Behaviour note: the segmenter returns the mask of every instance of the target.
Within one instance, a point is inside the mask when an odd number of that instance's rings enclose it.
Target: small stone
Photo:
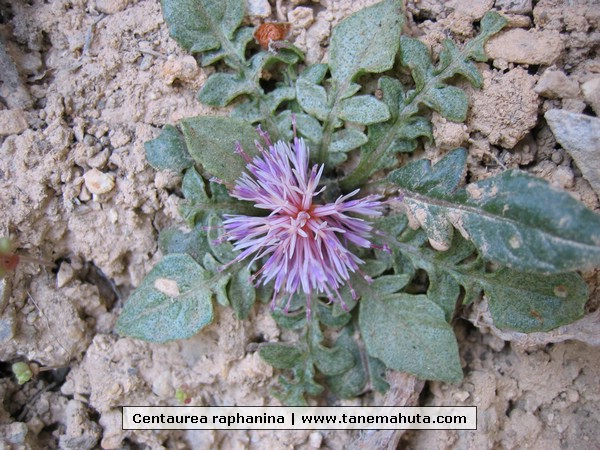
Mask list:
[[[110,156],[110,153],[108,149],[104,149],[104,150],[89,158],[87,162],[90,167],[98,169],[102,169],[106,164],[107,163]]]
[[[112,147],[116,149],[124,146],[130,142],[131,140],[131,136],[121,130],[116,130],[115,132],[110,135],[110,143]]]
[[[100,12],[107,14],[114,14],[124,10],[129,4],[129,0],[96,0],[96,9]]]
[[[580,90],[577,82],[569,78],[562,71],[554,70],[548,70],[543,73],[534,89],[535,92],[546,98],[573,98],[579,96]]]
[[[487,55],[492,59],[500,58],[512,63],[543,65],[552,65],[560,55],[564,47],[559,33],[555,31],[525,30],[520,29],[512,29],[493,37],[489,40],[485,48]]]
[[[28,128],[28,124],[23,111],[19,110],[0,110],[0,136],[5,136],[13,134],[18,134],[23,132]]]
[[[57,288],[61,288],[71,281],[74,277],[74,271],[71,265],[66,262],[62,262],[58,271],[56,284]]]
[[[322,443],[323,439],[323,435],[320,432],[316,431],[309,435],[309,442],[310,448],[314,449],[318,449],[321,448]]]
[[[114,188],[115,184],[114,178],[110,175],[102,172],[96,169],[92,169],[84,174],[84,179],[86,188],[93,194],[103,194],[109,192]]]
[[[191,56],[186,56],[180,59],[169,59],[163,64],[162,73],[168,86],[172,84],[177,80],[180,80],[186,82],[190,82],[196,79],[199,74],[199,69],[195,59]]]
[[[80,193],[78,197],[80,201],[85,202],[89,201],[92,197],[90,192],[84,184],[81,188]]]
[[[8,342],[14,337],[16,329],[16,318],[14,309],[11,305],[11,307],[5,309],[0,319],[0,343]]]
[[[530,14],[532,11],[532,0],[496,0],[495,5],[496,7],[505,12],[515,14]]]
[[[470,397],[470,393],[467,391],[458,391],[454,393],[453,394],[453,398],[460,402],[464,402]]]
[[[587,81],[581,86],[586,103],[593,109],[596,115],[600,116],[600,75]]]
[[[252,17],[256,17],[265,18],[269,17],[271,14],[271,6],[267,0],[246,0],[247,10],[248,15]]]
[[[312,8],[306,7],[297,7],[288,13],[288,21],[293,24],[294,28],[308,28],[314,21],[314,13]]]
[[[597,157],[600,152],[600,119],[582,114],[578,114],[562,110],[553,109],[545,113],[545,118],[560,145],[570,154],[581,171],[584,178],[586,178],[596,192],[600,194],[600,158]]]

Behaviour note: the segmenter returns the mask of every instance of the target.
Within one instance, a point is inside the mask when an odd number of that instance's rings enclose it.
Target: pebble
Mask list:
[[[84,174],[84,180],[86,188],[93,194],[103,194],[109,192],[114,188],[115,184],[114,178],[110,175],[93,168]]]
[[[496,0],[495,7],[505,12],[515,14],[530,14],[532,11],[532,0]]]
[[[265,18],[269,17],[271,14],[271,6],[267,0],[246,0],[247,10],[248,15],[252,17],[256,17]]]
[[[56,284],[57,288],[61,288],[71,281],[74,277],[74,271],[72,267],[69,263],[63,262],[60,266],[59,270],[57,274],[57,279]]]
[[[308,28],[314,21],[314,13],[312,8],[306,7],[297,7],[288,13],[288,21],[293,24],[294,27],[299,28]]]
[[[600,115],[600,75],[587,81],[581,86],[586,103],[590,105],[590,106],[599,117]]]
[[[520,29],[511,29],[503,33],[493,37],[489,40],[485,48],[487,55],[492,59],[500,58],[512,63],[543,65],[551,65],[560,55],[564,47],[560,35],[557,31],[526,30]]]
[[[572,98],[576,97],[581,93],[577,82],[571,79],[561,71],[555,70],[548,70],[543,73],[534,89],[535,92],[546,98]]]
[[[7,136],[13,134],[18,134],[23,132],[28,128],[28,124],[23,111],[19,110],[0,110],[0,136]]]
[[[124,10],[129,4],[129,0],[96,0],[96,9],[100,12],[107,14],[114,14]]]
[[[562,110],[555,109],[545,112],[545,118],[560,145],[572,156],[579,169],[595,191],[600,195],[600,158],[596,155],[600,154],[600,119],[586,115],[574,113]]]

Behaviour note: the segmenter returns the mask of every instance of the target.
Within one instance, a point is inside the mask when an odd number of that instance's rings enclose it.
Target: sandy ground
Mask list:
[[[223,113],[200,105],[195,95],[213,69],[202,69],[169,37],[158,0],[0,0],[0,235],[9,235],[23,253],[59,263],[59,271],[25,263],[3,281],[0,305],[0,448],[227,448],[374,448],[367,433],[317,432],[122,432],[120,405],[177,405],[176,390],[182,390],[198,405],[277,405],[269,392],[275,380],[272,368],[262,362],[249,343],[278,340],[280,331],[262,306],[257,306],[247,321],[237,321],[229,309],[217,308],[217,321],[193,339],[160,346],[118,337],[111,331],[124,301],[159,258],[157,236],[159,229],[181,223],[176,209],[181,200],[178,176],[153,171],[145,161],[143,143],[156,136],[162,126],[191,115]],[[491,62],[479,65],[486,82],[481,92],[467,87],[471,104],[467,124],[454,124],[434,115],[435,145],[427,146],[423,155],[435,159],[446,149],[461,145],[470,149],[470,180],[485,178],[506,168],[522,168],[567,190],[598,212],[598,186],[590,185],[567,151],[559,146],[543,117],[552,108],[594,116],[600,113],[600,60],[596,53],[599,43],[600,4],[596,1],[526,0],[408,1],[406,33],[419,37],[436,51],[446,36],[460,42],[475,34],[474,25],[490,7],[505,11],[511,25],[486,46]],[[600,384],[600,348],[574,340],[541,338],[534,342],[499,334],[473,315],[457,326],[465,378],[459,386],[428,382],[419,398],[419,383],[410,394],[424,405],[477,405],[480,425],[477,431],[419,431],[403,434],[400,447],[420,449],[479,448],[600,448]],[[255,23],[265,17],[293,22],[292,40],[306,52],[308,63],[325,59],[331,27],[352,12],[375,1],[252,1]],[[14,361],[33,361],[46,369],[20,387],[9,370]],[[584,273],[590,287],[589,312],[599,307],[598,272]],[[343,404],[379,404],[390,399],[369,395]]]

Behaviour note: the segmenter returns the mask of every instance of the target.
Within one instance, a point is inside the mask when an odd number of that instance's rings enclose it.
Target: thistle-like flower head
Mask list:
[[[247,161],[247,171],[239,178],[230,194],[236,198],[254,203],[254,207],[270,211],[267,216],[226,215],[224,223],[225,236],[240,253],[230,264],[253,256],[251,262],[265,258],[265,263],[252,278],[263,284],[274,281],[273,308],[278,295],[283,292],[289,294],[286,310],[294,293],[301,289],[307,297],[307,315],[310,315],[310,299],[314,293],[325,294],[332,301],[338,301],[346,307],[339,293],[340,287],[349,282],[350,273],[358,270],[363,261],[350,251],[349,244],[364,248],[376,247],[370,242],[372,227],[369,222],[349,214],[375,217],[382,214],[381,196],[371,195],[360,199],[348,200],[358,193],[358,189],[327,204],[317,204],[313,201],[325,188],[317,189],[325,166],[314,165],[309,169],[309,150],[302,138],[295,137],[292,146],[282,141],[272,144],[267,134],[259,130],[269,148],[264,148],[260,143],[256,142],[260,154],[252,160],[238,144],[236,151]],[[352,296],[356,295],[351,286]]]

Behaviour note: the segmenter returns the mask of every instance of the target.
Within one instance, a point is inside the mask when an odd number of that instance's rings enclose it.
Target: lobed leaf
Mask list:
[[[303,353],[296,347],[282,344],[266,344],[259,349],[259,354],[263,360],[272,366],[279,369],[290,369],[299,364],[300,364],[304,357]]]
[[[600,263],[600,216],[588,209],[568,194],[553,187],[544,180],[533,177],[523,172],[508,170],[497,176],[457,189],[458,173],[465,173],[457,167],[464,159],[464,151],[457,150],[432,167],[426,168],[422,162],[413,163],[389,174],[389,178],[399,186],[415,223],[423,227],[435,248],[448,249],[452,238],[449,225],[456,227],[465,237],[473,242],[483,257],[514,269],[547,273],[555,273],[595,267]]]
[[[243,94],[250,94],[254,92],[254,85],[246,79],[238,75],[226,73],[214,73],[206,81],[198,94],[198,99],[203,103],[210,106],[224,107],[237,97]]]
[[[193,53],[200,53],[226,47],[244,18],[245,12],[245,2],[241,0],[162,0],[163,15],[169,27],[170,35],[183,47]]]

